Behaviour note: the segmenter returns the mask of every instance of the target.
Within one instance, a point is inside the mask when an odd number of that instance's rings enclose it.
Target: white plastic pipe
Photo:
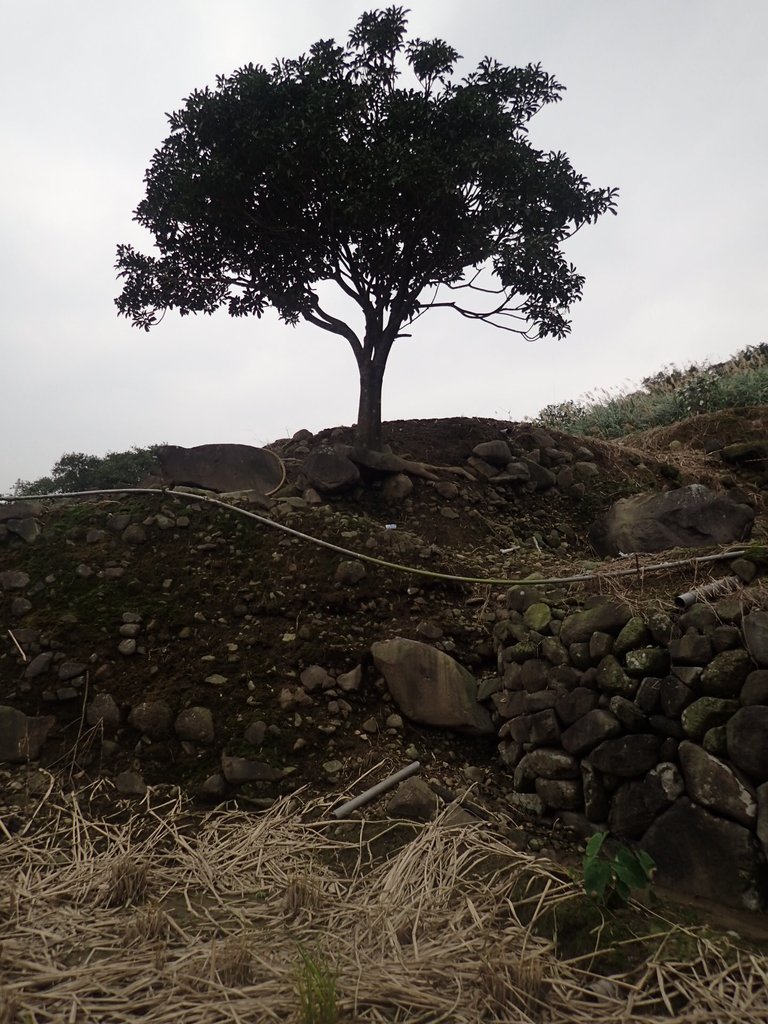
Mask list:
[[[391,789],[400,782],[420,771],[420,761],[415,761],[386,779],[376,784],[356,797],[334,809],[331,813],[333,817],[339,819],[347,816],[357,808],[369,802],[377,796]]]
[[[716,580],[681,594],[675,598],[675,604],[681,608],[687,608],[705,598],[726,594],[738,587],[742,582],[738,576],[731,576]]]

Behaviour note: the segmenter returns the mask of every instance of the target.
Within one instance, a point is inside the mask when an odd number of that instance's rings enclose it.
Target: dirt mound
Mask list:
[[[34,716],[55,714],[58,729],[45,747],[43,763],[65,765],[73,778],[100,772],[138,774],[146,783],[173,782],[217,798],[234,791],[220,783],[223,753],[231,774],[238,758],[255,759],[272,770],[236,789],[240,797],[265,802],[305,784],[324,795],[386,756],[395,763],[421,756],[440,772],[443,785],[458,790],[472,782],[488,801],[504,806],[512,782],[499,765],[494,743],[416,726],[399,716],[371,662],[370,644],[397,636],[434,643],[481,679],[496,672],[492,630],[505,614],[507,589],[442,579],[440,573],[484,579],[567,576],[602,569],[585,537],[590,523],[618,496],[668,484],[676,469],[629,447],[589,440],[494,419],[397,421],[386,425],[385,436],[398,455],[462,472],[438,474],[439,481],[415,478],[407,498],[393,500],[378,480],[370,479],[353,493],[310,502],[296,485],[297,473],[310,449],[353,439],[346,427],[274,442],[288,469],[288,481],[259,519],[249,519],[181,492],[83,501],[71,499],[46,503],[28,540],[0,525],[0,570],[29,578],[20,590],[7,589],[0,599],[0,702]],[[474,446],[500,438],[530,453],[550,447],[569,465],[589,457],[593,468],[584,492],[503,487],[465,472]],[[693,581],[685,566],[660,580],[646,576],[631,600],[667,600]],[[569,592],[569,603],[617,587],[599,574]],[[327,683],[314,690],[302,685],[302,673],[320,665]],[[110,720],[85,713],[97,696]],[[307,541],[298,533],[345,550],[347,554]]]

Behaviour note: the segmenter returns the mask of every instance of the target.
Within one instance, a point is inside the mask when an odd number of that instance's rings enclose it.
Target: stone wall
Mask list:
[[[508,617],[494,627],[499,676],[480,695],[491,700],[501,720],[499,751],[514,777],[514,803],[533,813],[554,813],[575,827],[607,829],[621,840],[636,842],[655,858],[662,883],[753,910],[768,907],[768,611],[744,613],[739,599],[727,598],[710,605],[697,604],[681,614],[659,612],[639,617],[621,602],[597,599],[583,610],[569,613],[561,595],[547,596],[523,586],[510,592]]]

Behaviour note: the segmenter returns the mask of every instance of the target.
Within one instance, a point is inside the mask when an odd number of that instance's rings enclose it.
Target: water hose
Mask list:
[[[505,586],[549,586],[585,582],[590,580],[641,575],[645,573],[691,564],[695,565],[732,559],[744,555],[747,549],[742,548],[705,556],[698,556],[628,569],[581,573],[563,577],[529,577],[520,579],[472,577],[440,572],[388,561],[365,553],[351,550],[294,529],[271,519],[205,494],[135,487],[90,490],[62,493],[50,493],[39,495],[0,495],[0,502],[31,501],[46,499],[64,499],[112,494],[147,494],[165,498],[170,497],[180,500],[206,502],[251,519],[309,543],[317,545],[346,556],[393,570],[445,581],[480,585]]]

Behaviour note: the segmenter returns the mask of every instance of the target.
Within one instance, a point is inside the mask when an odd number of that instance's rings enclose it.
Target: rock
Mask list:
[[[0,588],[5,591],[18,590],[26,588],[30,582],[30,578],[26,573],[15,570],[0,571]]]
[[[560,739],[560,727],[554,712],[550,709],[546,709],[530,715],[523,715],[511,721],[508,733],[517,743],[529,744],[533,747],[557,744]]]
[[[743,706],[754,705],[768,705],[768,670],[757,670],[750,673],[747,677],[740,693],[740,702]]]
[[[376,668],[384,676],[388,689],[401,711],[412,720],[433,726],[458,730],[478,735],[491,735],[494,731],[489,712],[477,702],[477,684],[475,678],[450,656],[426,644],[403,638],[397,638],[373,644],[371,651]]]
[[[335,681],[335,685],[344,692],[352,692],[356,691],[360,688],[362,681],[362,666],[360,664],[350,671],[339,675]]]
[[[220,492],[253,491],[264,496],[280,487],[284,472],[281,460],[273,453],[265,449],[246,445],[225,443],[221,444],[208,444],[187,448],[176,446],[163,446],[157,453],[163,483],[167,485],[182,485]]]
[[[43,530],[37,519],[25,518],[23,519],[10,519],[6,520],[5,525],[8,531],[15,534],[27,543],[34,543]]]
[[[146,794],[147,786],[143,778],[139,773],[132,771],[125,771],[118,774],[115,778],[115,787],[118,793],[122,796],[131,796],[142,797]]]
[[[86,709],[86,720],[89,726],[101,725],[106,728],[112,730],[116,729],[120,726],[122,718],[120,709],[112,695],[108,693],[102,693],[95,696]]]
[[[381,489],[381,495],[384,501],[391,504],[397,504],[403,501],[410,496],[414,487],[412,479],[406,474],[402,473],[398,473],[387,477],[385,479]]]
[[[755,705],[738,709],[727,722],[727,746],[729,759],[759,785],[768,781],[768,707]]]
[[[642,648],[648,643],[649,635],[645,620],[640,616],[632,616],[623,627],[616,638],[614,648],[612,652],[619,659],[635,648]]]
[[[226,780],[219,772],[206,778],[200,787],[200,795],[205,797],[220,798],[225,797],[228,791]]]
[[[692,628],[700,632],[704,632],[714,627],[718,622],[717,616],[712,606],[707,604],[696,603],[681,615],[678,620],[678,625],[681,631],[686,631]]]
[[[213,742],[215,733],[212,712],[207,707],[194,706],[181,711],[175,720],[174,727],[176,734],[180,739],[196,743],[208,744]]]
[[[218,687],[222,687],[228,683],[228,678],[218,673],[214,673],[204,678],[205,683],[211,686]]]
[[[641,649],[631,650],[627,652],[625,660],[626,672],[631,676],[637,677],[654,676],[660,677],[666,675],[669,668],[669,653],[661,648],[647,647]]]
[[[130,712],[128,718],[128,724],[142,734],[153,740],[158,740],[167,738],[171,735],[173,719],[173,715],[170,706],[164,701],[150,701],[138,704]]]
[[[531,483],[533,484],[537,492],[547,491],[555,487],[557,480],[555,473],[536,462],[524,457],[518,461],[528,470]]]
[[[691,688],[674,675],[665,677],[661,682],[660,693],[660,702],[664,714],[670,717],[679,717],[683,711],[695,698]]]
[[[335,580],[339,583],[345,586],[353,586],[362,581],[367,576],[367,571],[363,563],[358,560],[348,560],[340,562],[335,573]]]
[[[17,597],[12,600],[11,607],[11,615],[15,618],[19,619],[22,618],[32,610],[33,605],[28,599],[21,597]]]
[[[580,755],[592,749],[604,740],[618,735],[621,731],[620,723],[615,716],[608,711],[601,709],[595,709],[588,712],[571,726],[562,734],[561,741],[563,747],[569,754]]]
[[[302,465],[302,471],[310,484],[320,494],[335,494],[349,490],[356,486],[360,479],[360,473],[358,468],[348,457],[332,452],[317,451],[309,455]]]
[[[764,783],[757,788],[758,814],[756,824],[757,835],[767,859],[768,857],[768,783]]]
[[[412,777],[403,781],[397,788],[387,804],[387,815],[391,818],[401,818],[425,822],[431,820],[437,811],[438,799],[428,784],[421,779]]]
[[[615,638],[608,633],[600,631],[595,631],[589,638],[588,642],[589,653],[594,662],[598,662],[608,655],[613,653],[615,644]]]
[[[655,711],[660,701],[660,696],[662,684],[662,679],[651,677],[647,677],[642,680],[638,689],[635,699],[636,704],[644,713],[649,714]]]
[[[632,840],[640,838],[652,824],[659,814],[670,806],[671,801],[667,798],[656,778],[650,778],[650,771],[645,779],[625,782],[618,788],[612,797],[608,819],[610,832],[622,840]]]
[[[535,781],[536,793],[547,807],[557,810],[580,810],[584,803],[582,789],[580,780],[553,780],[540,778]]]
[[[622,777],[636,777],[644,774],[657,764],[662,737],[650,734],[633,734],[605,740],[589,754],[589,762],[599,770],[608,774]]]
[[[57,674],[60,681],[68,681],[84,674],[87,670],[87,664],[79,662],[66,660],[59,664]]]
[[[265,763],[251,760],[241,757],[222,755],[221,759],[222,773],[226,781],[231,784],[241,784],[251,782],[266,782],[277,781],[283,778],[282,770]]]
[[[748,827],[754,827],[757,814],[757,803],[755,791],[740,780],[731,767],[687,739],[680,744],[678,753],[688,796],[697,804]]]
[[[24,678],[30,680],[35,678],[45,673],[49,670],[53,656],[53,652],[47,651],[36,655],[28,664],[24,672]]]
[[[506,467],[509,463],[513,461],[513,456],[507,443],[502,440],[492,440],[494,441],[483,442],[475,446],[472,451],[474,455],[496,467]]]
[[[596,708],[599,697],[596,691],[585,687],[577,687],[569,692],[558,697],[555,706],[555,710],[561,721],[566,727],[572,725],[589,712]]]
[[[128,657],[137,653],[137,643],[135,639],[128,638],[120,641],[118,645],[118,650],[121,655]]]
[[[757,573],[757,567],[754,562],[746,558],[736,558],[730,565],[731,570],[743,583],[747,585],[753,581]]]
[[[609,805],[608,796],[600,774],[588,761],[583,761],[581,767],[581,775],[585,812],[588,822],[605,822],[609,812]]]
[[[21,763],[37,760],[44,744],[55,724],[55,718],[51,716],[31,717],[12,707],[0,705],[0,762]]]
[[[742,623],[746,646],[752,657],[759,666],[768,666],[768,611],[756,611],[744,616]]]
[[[470,456],[467,462],[468,466],[472,469],[479,478],[484,478],[489,480],[499,475],[499,469],[495,466],[476,456]]]
[[[552,613],[550,607],[544,603],[536,603],[529,606],[524,612],[523,619],[526,626],[531,629],[541,632],[548,626],[552,618]]]
[[[700,681],[700,689],[704,695],[716,697],[737,697],[743,685],[753,666],[752,662],[746,651],[740,649],[725,651],[716,655],[703,671]]]
[[[656,862],[659,882],[668,887],[728,905],[754,911],[764,910],[766,906],[766,864],[758,842],[750,831],[741,825],[714,816],[682,796],[652,824],[642,839],[641,846]]]
[[[608,655],[597,665],[596,680],[597,684],[602,691],[609,694],[618,694],[633,698],[639,685],[638,681],[629,678],[614,655]]]
[[[441,626],[433,621],[424,620],[417,625],[416,630],[417,634],[425,640],[432,642],[442,639],[444,634]]]
[[[723,725],[711,728],[705,733],[701,743],[702,747],[706,752],[715,756],[723,757],[727,757],[727,727]]]
[[[608,707],[611,713],[615,716],[626,731],[634,733],[648,731],[648,717],[635,702],[618,695],[611,697]]]
[[[607,601],[587,610],[575,613],[564,619],[560,632],[559,638],[566,647],[575,642],[590,641],[592,634],[599,632],[616,635],[631,618],[631,612],[628,606],[620,602]]]
[[[675,547],[692,548],[744,540],[750,536],[755,512],[747,505],[737,503],[725,495],[718,495],[699,483],[672,490],[640,494],[616,501],[605,517],[597,521],[589,531],[589,539],[600,555],[616,555],[622,552],[653,552]]]
[[[300,675],[300,681],[304,689],[308,692],[312,692],[323,689],[328,689],[333,688],[335,681],[325,669],[318,665],[312,665],[302,671]]]
[[[689,633],[678,639],[671,641],[669,650],[673,663],[681,665],[703,666],[708,664],[713,655],[712,643],[708,637],[695,633]]]
[[[575,779],[580,777],[580,769],[578,760],[562,750],[553,748],[539,748],[525,754],[516,767],[514,775],[514,786],[516,790],[524,791],[532,786],[536,779],[541,777],[552,779]]]
[[[123,542],[132,546],[137,546],[146,542],[146,532],[143,526],[139,524],[129,524],[121,534]]]
[[[709,729],[727,723],[739,708],[738,701],[706,696],[694,701],[685,708],[681,716],[681,723],[686,736],[694,740],[700,739]]]
[[[19,520],[27,518],[40,517],[43,513],[43,506],[40,502],[16,501],[17,502],[0,503],[0,523],[6,523],[10,520]]]
[[[545,663],[537,659],[528,659],[522,662],[520,678],[524,689],[529,693],[534,693],[546,689],[548,681],[548,670]]]
[[[330,759],[332,760],[325,761],[322,766],[325,773],[329,778],[329,781],[334,781],[342,770],[344,766],[342,762],[336,759]]]
[[[264,741],[267,731],[267,723],[262,720],[255,720],[248,725],[244,731],[243,735],[245,740],[255,748],[260,748]]]

